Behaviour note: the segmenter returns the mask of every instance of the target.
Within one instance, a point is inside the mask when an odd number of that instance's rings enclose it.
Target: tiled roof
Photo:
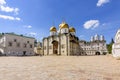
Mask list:
[[[0,35],[3,36],[5,34],[17,36],[28,38],[35,39],[35,38],[22,35],[20,35],[13,33],[5,33]]]

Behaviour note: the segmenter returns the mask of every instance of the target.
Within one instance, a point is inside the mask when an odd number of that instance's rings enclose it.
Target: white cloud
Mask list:
[[[30,26],[29,24],[28,28],[32,28],[31,24]]]
[[[15,12],[13,13],[18,14],[19,9],[17,8],[13,8],[6,6],[6,7],[2,5],[3,6],[0,6],[1,11],[8,12]]]
[[[6,4],[5,0],[0,0],[0,5]]]
[[[15,8],[7,6],[7,4],[5,0],[0,0],[0,11],[8,13],[10,13],[10,12],[15,14],[18,15],[19,9],[20,8]],[[18,17],[16,17],[5,15],[1,15],[0,13],[0,18],[2,19],[11,20],[15,20],[19,21],[22,20]]]
[[[0,10],[4,12],[8,12],[6,13],[11,12],[12,12],[16,14],[17,15],[19,11],[19,9],[17,8],[10,7],[6,5],[6,1],[4,0],[0,0]]]
[[[21,18],[10,16],[4,15],[0,15],[0,18],[8,20],[15,20],[19,21],[20,19]]]
[[[22,20],[18,17],[14,18],[19,21]]]
[[[102,6],[102,5],[110,2],[110,0],[98,0],[97,6],[99,7]]]
[[[30,25],[26,26],[23,27],[28,28],[29,28],[29,29],[33,27]]]
[[[93,29],[99,26],[100,23],[99,20],[88,20],[90,21],[86,21],[83,26],[84,26],[85,29],[89,29],[92,28]]]
[[[14,8],[7,7],[1,6],[1,11],[9,12],[13,12],[14,10]]]
[[[17,16],[19,13],[19,8],[14,8],[14,12]]]
[[[27,34],[30,36],[36,36],[38,34],[34,32],[31,32]]]

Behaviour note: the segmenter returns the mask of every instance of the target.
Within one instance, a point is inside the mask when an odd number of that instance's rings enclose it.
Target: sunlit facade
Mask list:
[[[27,37],[22,35],[18,35],[13,33],[4,33],[0,38],[0,55],[13,56],[29,56],[34,55],[34,45],[35,39],[31,37]]]
[[[113,57],[120,58],[120,29],[119,29],[116,34],[115,37],[115,42],[112,46],[112,51]]]
[[[67,23],[63,22],[59,25],[59,29],[57,30],[55,26],[54,28],[54,26],[50,28],[50,36],[47,37],[43,39],[43,55],[68,55],[66,56],[73,55],[80,55],[79,39],[76,35],[75,32],[76,34],[75,28],[71,27],[69,27],[69,25]]]
[[[80,42],[79,42],[81,50],[80,53],[84,55],[84,54],[87,55],[103,55],[107,54],[108,51],[107,50],[106,42],[103,35],[100,36],[96,34],[96,35],[91,37],[91,41],[87,42],[89,41],[80,40]]]

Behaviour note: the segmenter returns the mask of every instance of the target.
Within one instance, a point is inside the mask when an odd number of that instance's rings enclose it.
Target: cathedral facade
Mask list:
[[[112,51],[113,57],[118,58],[120,58],[120,29],[119,29],[116,34],[115,37],[115,41],[113,45],[112,46]]]
[[[59,30],[55,29],[57,28],[53,26],[50,28],[50,36],[47,37],[43,39],[43,55],[68,55],[66,56],[73,55],[80,55],[79,39],[76,35],[76,31],[74,27],[69,27],[69,25],[67,23],[63,22],[59,25]]]

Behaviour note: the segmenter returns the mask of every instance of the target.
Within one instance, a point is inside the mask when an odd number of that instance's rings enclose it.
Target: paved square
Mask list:
[[[120,60],[117,60],[113,58],[110,56],[41,56],[43,57],[38,56],[36,57],[0,57],[0,80],[120,80]]]

